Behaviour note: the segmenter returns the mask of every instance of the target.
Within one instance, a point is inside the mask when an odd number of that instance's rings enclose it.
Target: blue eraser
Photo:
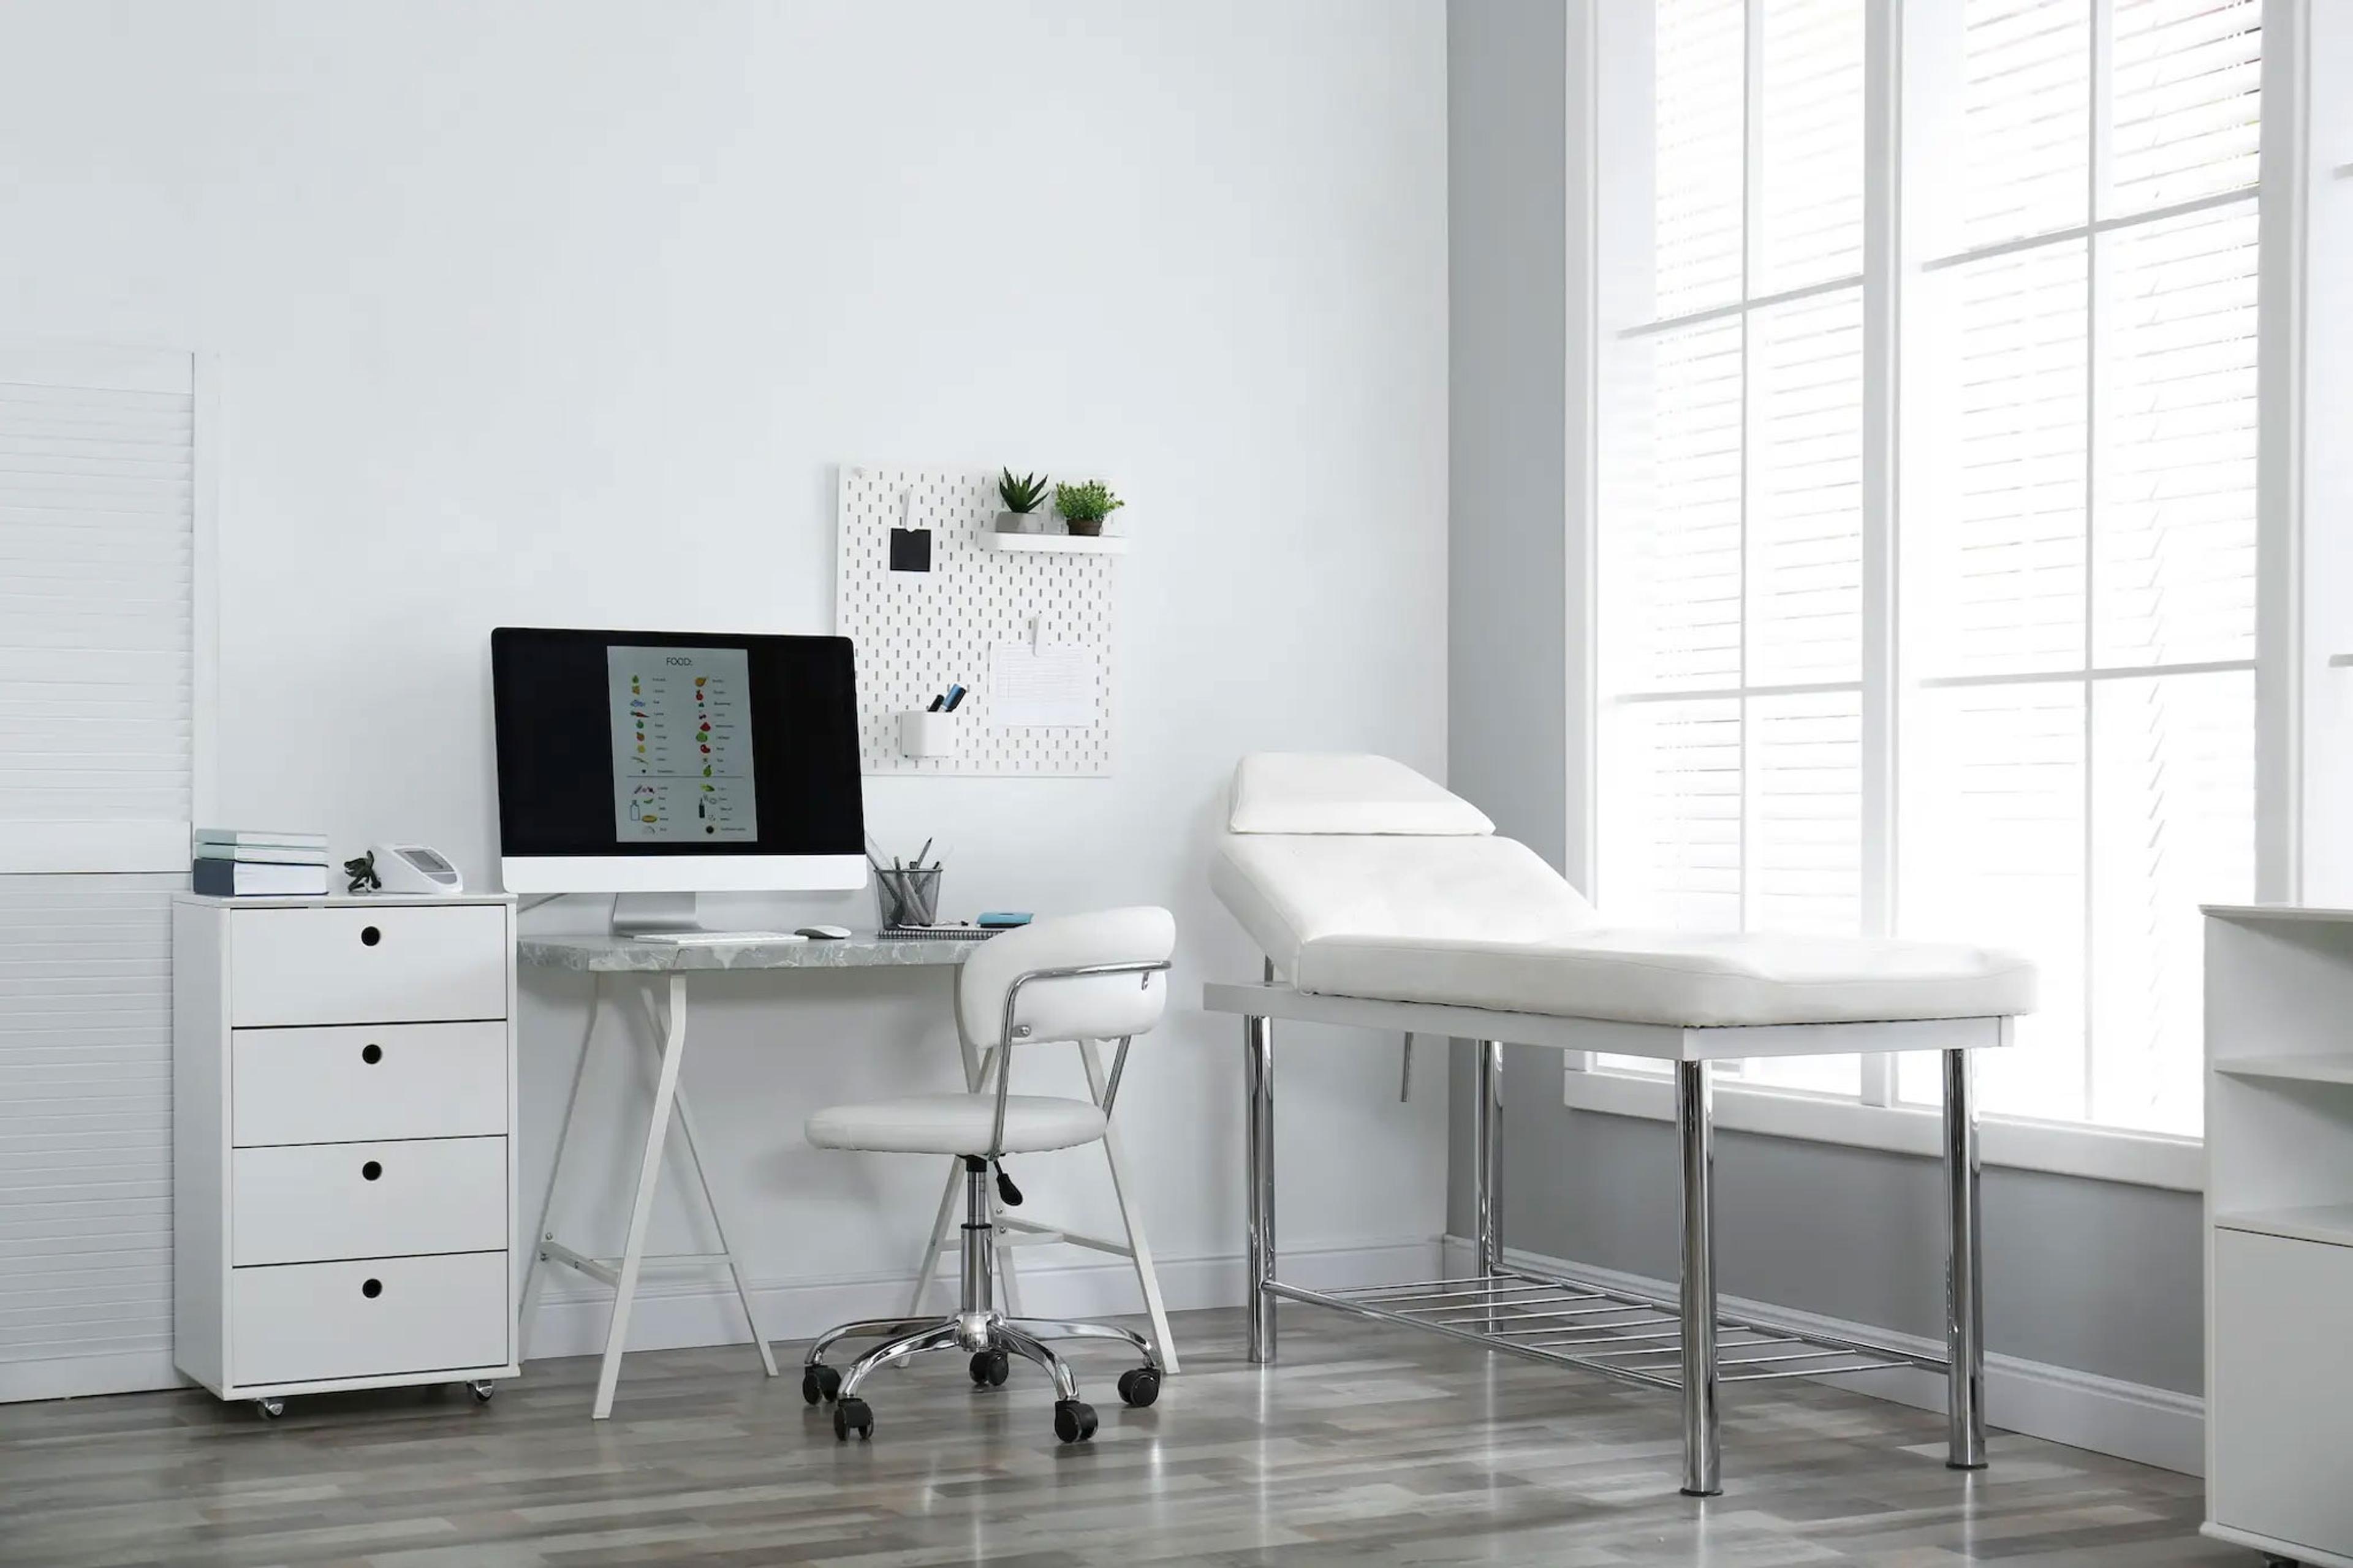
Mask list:
[[[976,918],[976,923],[981,928],[998,929],[1017,927],[1030,923],[1033,917],[1029,911],[983,911]]]

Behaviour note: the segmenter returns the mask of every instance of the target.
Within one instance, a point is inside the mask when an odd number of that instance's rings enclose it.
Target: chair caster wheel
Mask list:
[[[801,1389],[805,1402],[811,1405],[838,1399],[842,1375],[837,1369],[821,1363],[805,1365]]]
[[[476,1403],[485,1405],[491,1403],[496,1391],[495,1384],[486,1380],[470,1380],[464,1384]]]
[[[871,1438],[873,1426],[872,1413],[864,1400],[854,1397],[839,1400],[834,1406],[833,1424],[838,1440],[846,1442],[854,1428],[861,1439]]]
[[[1003,1386],[1009,1375],[1009,1355],[1005,1350],[991,1349],[976,1352],[971,1356],[968,1367],[970,1377],[976,1385],[985,1387]]]
[[[259,1415],[266,1419],[274,1420],[283,1415],[285,1406],[282,1399],[272,1397],[257,1398],[253,1403]]]
[[[1161,1373],[1155,1368],[1147,1366],[1130,1370],[1122,1373],[1117,1381],[1117,1391],[1126,1405],[1133,1408],[1145,1408],[1155,1403],[1160,1387]]]
[[[1054,1413],[1054,1426],[1057,1437],[1065,1444],[1082,1443],[1092,1437],[1098,1427],[1097,1416],[1092,1406],[1079,1400],[1057,1401]]]

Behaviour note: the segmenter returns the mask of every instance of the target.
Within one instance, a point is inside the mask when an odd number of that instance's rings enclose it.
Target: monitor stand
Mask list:
[[[698,918],[697,894],[690,892],[627,892],[617,894],[611,920],[611,933],[617,938],[629,938],[661,933],[698,932],[703,929]]]

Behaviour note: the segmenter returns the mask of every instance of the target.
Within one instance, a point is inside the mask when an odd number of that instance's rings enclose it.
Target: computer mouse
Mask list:
[[[807,938],[819,940],[848,940],[852,934],[849,928],[829,924],[814,924],[797,928],[796,934]]]

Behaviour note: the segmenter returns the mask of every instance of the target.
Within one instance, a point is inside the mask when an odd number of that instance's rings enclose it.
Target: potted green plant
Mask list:
[[[1076,483],[1059,483],[1054,486],[1055,509],[1063,519],[1071,536],[1098,537],[1109,514],[1125,504],[1101,481],[1092,479]]]
[[[1002,470],[997,487],[1003,508],[995,519],[995,531],[1001,533],[1044,532],[1044,518],[1038,514],[1050,489],[1047,477],[1032,473],[1017,478],[1008,467]]]

